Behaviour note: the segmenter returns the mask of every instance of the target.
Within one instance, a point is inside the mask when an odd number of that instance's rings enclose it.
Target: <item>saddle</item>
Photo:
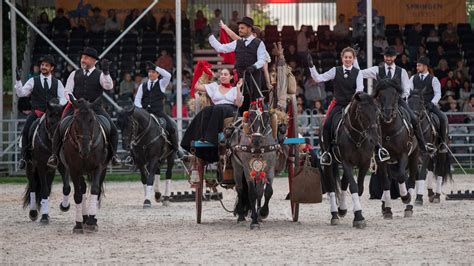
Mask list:
[[[435,113],[431,112],[428,110],[426,110],[426,114],[428,119],[429,127],[425,129],[422,128],[423,134],[428,130],[431,129],[434,134],[438,136],[439,136],[440,128],[440,122],[439,118]]]
[[[107,118],[105,116],[96,114],[97,121],[98,121],[101,128],[102,134],[106,142],[108,142],[108,139],[110,135],[111,129],[111,125]],[[59,126],[59,130],[60,136],[64,137],[67,133],[68,132],[73,120],[73,116],[72,115],[68,116],[67,116],[62,119]]]

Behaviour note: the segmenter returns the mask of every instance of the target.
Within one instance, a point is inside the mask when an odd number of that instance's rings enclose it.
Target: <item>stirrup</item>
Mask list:
[[[429,154],[433,154],[436,153],[437,149],[436,146],[431,143],[426,143],[425,147],[427,151]],[[444,142],[442,145],[444,146]]]
[[[378,153],[377,155],[380,162],[384,162],[390,159],[390,155],[388,151],[385,148],[381,147],[378,149]]]
[[[58,160],[59,160],[57,156],[56,155],[52,155],[48,160],[47,162],[47,166],[51,168],[56,169],[58,166]]]
[[[447,144],[443,142],[443,143],[440,144],[438,152],[441,153],[446,153],[448,152],[448,148]]]
[[[323,165],[331,165],[332,163],[332,157],[331,153],[330,153],[326,151],[321,155],[320,162],[320,164]],[[326,156],[330,157],[329,158],[329,162],[324,162],[323,158]]]
[[[134,165],[134,161],[132,156],[130,155],[128,156],[127,156],[123,162],[123,164],[127,165],[128,166],[132,166]]]

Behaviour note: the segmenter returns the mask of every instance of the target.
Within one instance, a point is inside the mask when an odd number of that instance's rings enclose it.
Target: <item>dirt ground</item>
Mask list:
[[[206,264],[236,263],[281,264],[351,264],[374,263],[378,264],[463,263],[474,263],[474,201],[446,201],[444,195],[440,204],[429,204],[426,198],[424,207],[415,207],[414,217],[403,218],[404,205],[398,199],[393,206],[394,220],[382,220],[379,200],[368,200],[367,193],[361,199],[364,215],[367,220],[367,229],[353,229],[351,212],[338,226],[329,226],[330,217],[328,200],[316,205],[304,205],[300,207],[300,222],[292,223],[289,202],[284,200],[287,190],[287,178],[275,179],[275,192],[270,207],[270,215],[259,230],[249,230],[249,222],[238,225],[234,217],[222,209],[218,201],[205,202],[203,208],[203,224],[195,224],[195,203],[172,203],[168,208],[154,202],[151,209],[142,210],[143,190],[141,183],[106,183],[106,196],[99,211],[99,233],[79,235],[71,233],[74,223],[74,205],[68,213],[61,213],[58,206],[61,198],[61,185],[56,185],[53,190],[50,206],[51,224],[43,225],[29,220],[28,211],[21,208],[21,196],[24,190],[24,185],[0,185],[0,263],[24,264],[29,263],[181,263]],[[474,176],[455,176],[455,183],[446,185],[444,191],[474,189]],[[235,195],[234,191],[224,191],[224,203],[229,207],[233,206]],[[173,182],[173,191],[191,190],[185,181]]]

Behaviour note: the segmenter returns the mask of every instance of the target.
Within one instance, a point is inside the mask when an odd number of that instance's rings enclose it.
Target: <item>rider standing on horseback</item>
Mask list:
[[[216,51],[220,53],[226,53],[235,52],[235,68],[237,71],[239,79],[244,78],[244,101],[242,106],[240,109],[241,112],[248,110],[251,102],[265,96],[260,94],[260,89],[263,83],[263,79],[262,68],[266,61],[266,50],[264,42],[253,35],[254,20],[249,17],[243,17],[242,20],[237,23],[239,27],[239,36],[242,38],[226,44],[221,44],[212,34],[209,38],[209,42]]]
[[[166,98],[165,92],[170,82],[172,75],[168,72],[147,60],[146,64],[148,72],[148,81],[139,85],[134,101],[134,105],[137,107],[146,109],[149,113],[166,120],[166,130],[170,137],[170,141],[176,155],[180,158],[183,157],[179,150],[178,138],[178,134],[175,123],[168,115],[164,113],[164,102]],[[131,157],[127,158],[127,163],[130,163]],[[157,79],[161,76],[160,80]]]
[[[34,121],[42,115],[46,111],[47,103],[53,98],[59,98],[61,106],[67,103],[64,93],[64,88],[62,83],[52,75],[55,65],[54,58],[49,55],[40,60],[40,69],[41,73],[40,76],[30,78],[24,86],[20,80],[21,76],[21,72],[17,71],[17,80],[15,84],[15,89],[18,96],[23,97],[31,96],[31,105],[32,111],[28,117],[22,131],[22,143],[21,152],[22,158],[19,163],[19,169],[25,169],[26,165],[26,160],[30,160],[31,155],[28,151],[30,146],[29,137],[30,128]]]
[[[354,48],[347,47],[342,50],[341,55],[343,66],[334,67],[322,74],[319,74],[314,66],[312,58],[310,54],[307,55],[307,64],[310,69],[311,77],[318,83],[333,80],[334,88],[334,98],[326,114],[323,129],[322,148],[324,152],[321,157],[321,164],[325,165],[329,165],[332,163],[331,148],[331,131],[334,115],[342,111],[350,102],[355,93],[364,90],[363,79],[362,75],[359,70],[353,66],[354,59],[356,54]]]
[[[101,67],[102,71],[95,68],[95,66],[99,58],[98,53],[95,49],[86,47],[81,54],[81,68],[71,73],[67,80],[65,91],[66,98],[69,99],[69,95],[72,94],[78,99],[83,98],[89,102],[93,102],[98,98],[102,96],[103,90],[113,90],[113,82],[109,72],[110,62],[104,58],[101,62]],[[116,154],[118,142],[118,137],[117,128],[106,111],[101,106],[95,110],[96,114],[104,116],[110,122],[110,141],[112,156],[112,164],[116,165],[120,164],[120,160],[117,158]],[[59,126],[54,135],[53,146],[53,154],[48,161],[48,166],[56,168],[58,164],[58,156],[61,145],[61,135],[60,137]],[[75,108],[71,108],[68,104],[64,116],[68,116],[73,114]]]
[[[435,114],[439,118],[440,122],[440,135],[441,141],[445,144],[440,146],[440,152],[447,152],[446,144],[447,138],[447,131],[448,121],[446,116],[438,107],[438,102],[441,97],[441,86],[439,80],[428,71],[430,63],[428,57],[419,57],[417,64],[417,74],[412,76],[410,80],[411,88],[415,91],[419,93],[423,97],[425,105],[429,111]]]
[[[396,66],[395,62],[397,55],[396,50],[392,45],[385,50],[384,55],[384,64],[381,66],[374,66],[367,69],[361,71],[364,78],[371,78],[377,80],[388,78],[396,81],[403,90],[403,94],[401,96],[398,104],[403,108],[409,113],[411,123],[420,146],[422,153],[434,152],[435,148],[431,143],[426,143],[418,123],[418,121],[414,113],[408,105],[406,101],[410,93],[411,84],[406,70],[398,66]],[[355,67],[359,68],[357,58],[354,63]]]

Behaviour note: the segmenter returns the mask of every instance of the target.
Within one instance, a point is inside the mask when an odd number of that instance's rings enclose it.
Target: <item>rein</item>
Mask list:
[[[144,150],[151,144],[157,141],[161,138],[163,137],[166,143],[172,144],[167,140],[166,133],[164,129],[158,121],[158,120],[153,114],[149,114],[148,119],[147,125],[146,127],[141,134],[137,135],[135,135],[136,131],[139,127],[134,127],[138,125],[138,122],[134,119],[132,117],[132,124],[133,128],[132,130],[134,138],[132,139],[131,144],[133,147],[137,147],[143,141],[145,136],[149,133],[151,129],[152,121],[153,119],[155,121],[159,128],[159,134],[145,144],[141,145],[141,149]]]

